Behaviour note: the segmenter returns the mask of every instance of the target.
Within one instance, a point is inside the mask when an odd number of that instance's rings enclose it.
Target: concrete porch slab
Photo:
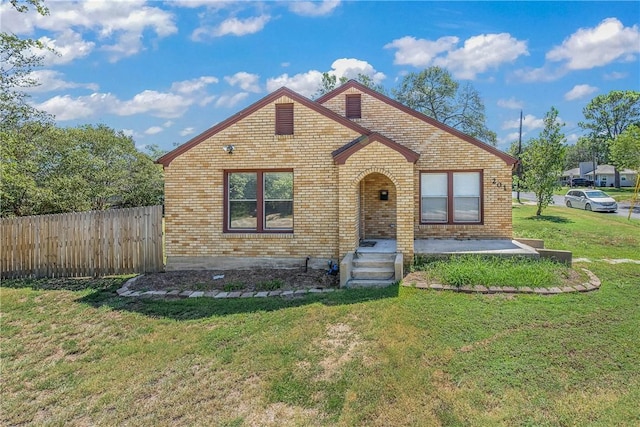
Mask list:
[[[538,254],[534,248],[514,240],[506,239],[489,239],[467,240],[445,239],[418,239],[414,241],[414,254],[419,255],[452,254],[470,254],[505,255],[521,255],[538,257]]]

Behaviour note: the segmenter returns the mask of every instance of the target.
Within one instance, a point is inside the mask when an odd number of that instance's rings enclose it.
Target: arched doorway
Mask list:
[[[362,178],[359,184],[359,236],[360,240],[371,239],[396,239],[397,233],[397,215],[396,211],[397,199],[397,191],[393,181],[383,174],[377,172],[373,172]]]

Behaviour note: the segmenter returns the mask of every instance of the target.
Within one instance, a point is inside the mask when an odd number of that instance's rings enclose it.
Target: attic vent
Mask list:
[[[276,104],[276,130],[275,128],[276,135],[293,135],[294,131],[294,120],[293,103],[288,103],[286,104]]]
[[[350,119],[357,119],[361,118],[361,94],[350,94],[346,96],[346,117]]]

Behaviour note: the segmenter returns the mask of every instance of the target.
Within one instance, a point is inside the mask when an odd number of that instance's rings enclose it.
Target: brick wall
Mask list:
[[[462,140],[419,119],[403,112],[355,88],[350,88],[342,94],[328,100],[323,105],[340,114],[344,114],[346,94],[361,92],[362,118],[354,121],[369,129],[376,131],[410,148],[421,155],[414,169],[414,228],[415,238],[512,238],[511,203],[511,167],[498,157],[472,144]],[[420,171],[439,170],[464,170],[481,168],[484,172],[483,190],[484,194],[484,223],[480,225],[420,225],[420,203],[419,187]]]
[[[275,105],[271,104],[204,141],[174,159],[165,171],[166,249],[169,267],[180,264],[180,259],[193,258],[193,263],[203,263],[202,257],[247,257],[304,258],[309,256],[323,260],[338,259],[338,167],[334,164],[331,152],[360,135],[295,102],[294,108],[294,136],[275,136]],[[294,172],[294,233],[270,234],[245,234],[223,233],[223,217],[224,171],[238,169],[262,169],[267,168],[291,168]],[[232,155],[223,152],[222,146],[232,144],[236,147]],[[275,102],[294,102],[286,96]]]
[[[337,260],[356,248],[359,237],[396,237],[398,251],[411,260],[414,238],[511,238],[511,168],[502,160],[488,152],[394,108],[362,92],[362,118],[355,121],[370,129],[375,130],[422,155],[414,166],[402,154],[379,142],[372,142],[350,156],[344,165],[335,165],[331,153],[361,135],[285,96],[263,107],[176,157],[165,170],[166,249],[169,269],[221,267],[215,260],[228,261],[242,259],[293,259],[302,264],[307,256],[324,266],[327,259]],[[224,172],[232,170],[286,168],[294,171],[294,232],[273,234],[224,233]],[[484,225],[420,225],[419,171],[480,169],[484,170]],[[276,103],[294,103],[294,135],[275,136],[275,107]],[[338,95],[324,105],[344,115],[344,95]],[[389,189],[389,202],[379,201],[379,189]],[[230,143],[236,147],[230,156],[221,149]]]

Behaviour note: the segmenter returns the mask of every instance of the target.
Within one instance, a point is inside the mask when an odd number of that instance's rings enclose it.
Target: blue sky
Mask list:
[[[469,82],[479,91],[486,106],[488,128],[498,133],[498,147],[505,150],[517,137],[520,108],[525,116],[523,131],[525,140],[538,134],[544,114],[554,105],[559,111],[569,143],[575,142],[582,132],[578,126],[584,106],[595,96],[614,90],[640,90],[640,2],[512,2],[332,1],[310,2],[275,1],[259,2],[235,1],[46,1],[50,16],[14,13],[6,0],[0,0],[1,30],[39,39],[57,50],[59,55],[45,55],[45,65],[34,74],[42,85],[30,91],[33,104],[55,115],[59,126],[103,123],[131,135],[139,148],[154,143],[167,150],[188,140],[283,85],[311,98],[319,84],[322,71],[350,78],[362,72],[389,89],[396,87],[403,76],[435,64],[447,68],[459,82]]]

